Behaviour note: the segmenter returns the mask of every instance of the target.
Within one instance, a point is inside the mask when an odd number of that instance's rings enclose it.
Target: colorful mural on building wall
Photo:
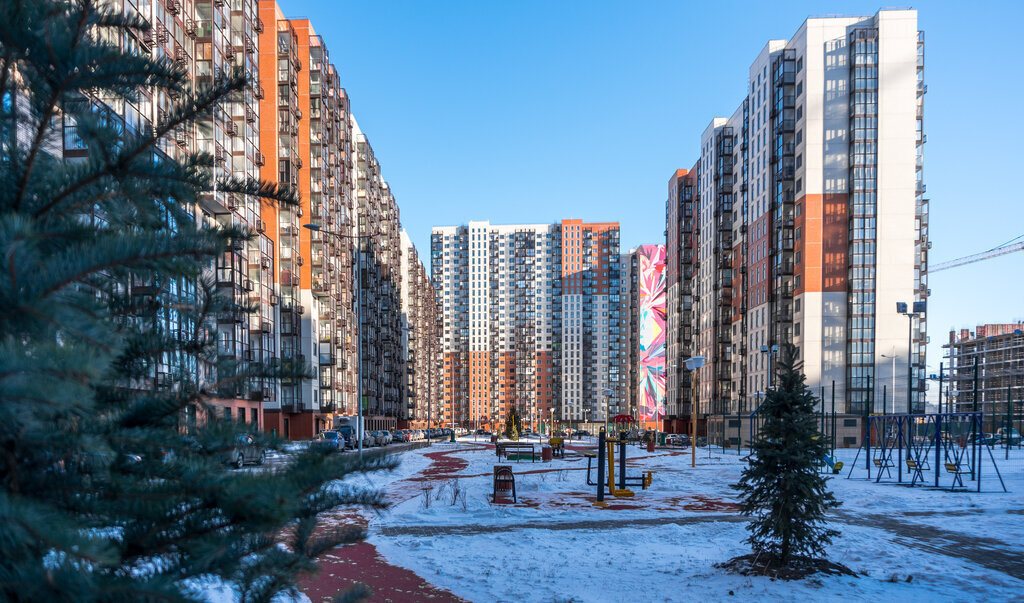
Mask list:
[[[641,420],[656,420],[665,415],[666,381],[666,247],[662,245],[644,245],[639,248],[638,260],[639,302],[638,328],[639,392],[638,408]]]

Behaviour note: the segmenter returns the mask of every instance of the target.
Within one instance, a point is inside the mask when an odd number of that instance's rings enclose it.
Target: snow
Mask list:
[[[714,566],[749,551],[744,524],[735,511],[735,494],[729,485],[736,482],[745,464],[734,451],[698,449],[696,468],[691,468],[689,450],[657,450],[653,455],[635,446],[628,447],[629,475],[648,469],[657,471],[649,491],[634,487],[633,499],[608,499],[613,508],[602,509],[592,506],[595,487],[585,485],[586,460],[580,457],[543,463],[500,461],[470,435],[454,445],[446,443],[402,453],[403,464],[393,474],[358,478],[385,489],[394,503],[391,509],[370,519],[370,541],[389,562],[411,569],[430,582],[468,600],[573,600],[577,601],[676,600],[691,596],[710,598],[730,595],[789,600],[802,596],[816,600],[875,596],[938,599],[975,597],[980,587],[987,597],[1006,600],[1024,593],[1024,534],[1019,528],[1024,508],[1024,452],[1015,450],[1009,463],[997,458],[1010,493],[1004,494],[985,456],[982,493],[942,490],[868,481],[862,467],[846,477],[857,450],[841,450],[837,455],[847,466],[839,476],[830,476],[830,488],[843,504],[831,525],[842,533],[827,550],[829,558],[866,575],[859,577],[818,577],[796,582],[737,576]],[[493,505],[490,500],[494,464],[511,464],[515,473],[519,505]],[[426,453],[442,453],[465,462],[451,474],[420,482],[415,475],[431,465]]]

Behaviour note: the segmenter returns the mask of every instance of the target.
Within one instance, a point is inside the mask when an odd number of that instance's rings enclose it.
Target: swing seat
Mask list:
[[[951,491],[958,486],[966,488],[965,484],[963,483],[962,476],[971,474],[971,471],[969,467],[961,467],[958,463],[948,462],[944,464],[947,471],[954,476],[953,482],[950,489]]]
[[[875,458],[873,461],[874,465],[879,468],[890,468],[895,466],[889,458],[883,459]]]
[[[909,458],[905,460],[908,469],[914,471],[929,471],[930,469],[927,460],[923,460],[920,464],[919,462],[913,459]]]

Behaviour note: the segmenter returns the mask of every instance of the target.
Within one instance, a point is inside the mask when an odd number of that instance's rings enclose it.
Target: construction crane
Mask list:
[[[1024,251],[1024,241],[1016,241],[1016,239],[1024,238],[1024,234],[1012,240],[1015,241],[994,248],[987,251],[936,264],[929,267],[929,273],[932,273],[965,265],[1020,251]]]

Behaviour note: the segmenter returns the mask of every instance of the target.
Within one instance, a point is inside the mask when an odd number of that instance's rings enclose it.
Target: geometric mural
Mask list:
[[[656,420],[665,414],[666,382],[666,245],[644,245],[639,248],[638,260],[639,302],[638,328],[639,334],[638,408],[641,420]]]

